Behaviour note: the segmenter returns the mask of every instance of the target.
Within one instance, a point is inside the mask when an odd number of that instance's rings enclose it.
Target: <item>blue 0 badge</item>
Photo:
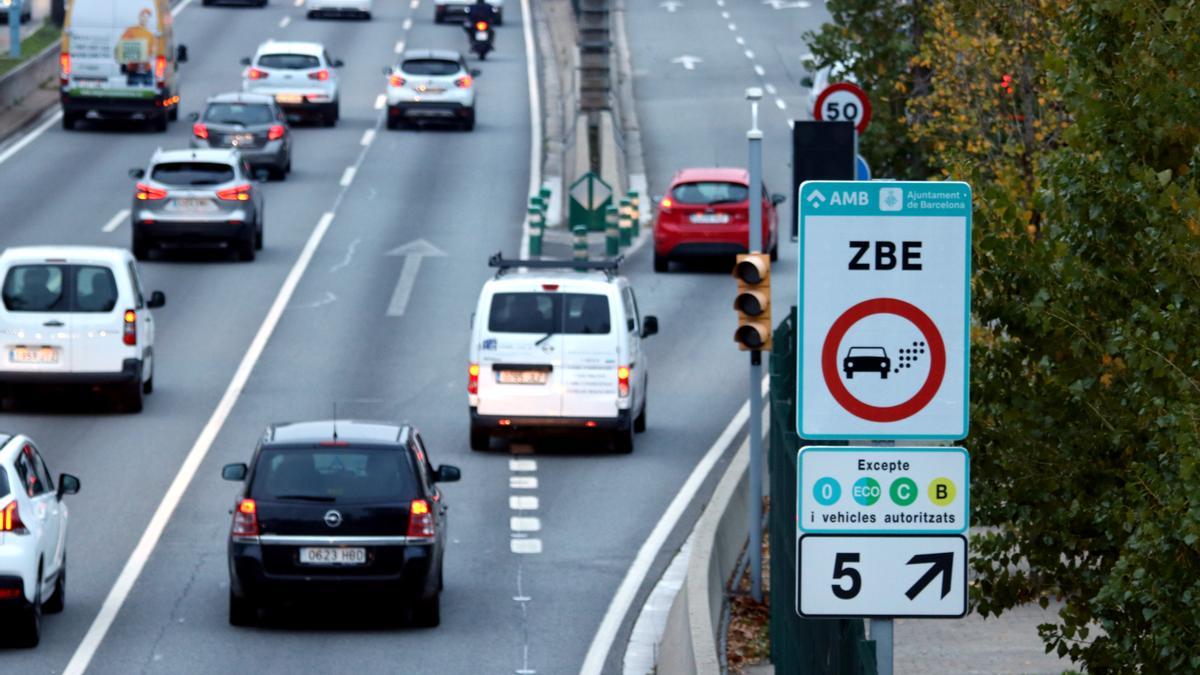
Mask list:
[[[834,479],[830,477],[825,477],[816,481],[813,490],[814,497],[818,503],[824,506],[831,506],[839,500],[841,491],[839,483]]]

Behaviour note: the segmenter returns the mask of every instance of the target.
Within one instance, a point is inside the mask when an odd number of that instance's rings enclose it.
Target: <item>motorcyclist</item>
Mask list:
[[[478,22],[486,22],[488,27],[489,41],[493,41],[495,36],[494,31],[494,27],[497,17],[494,7],[486,0],[476,0],[476,2],[470,7],[464,27],[469,37]]]

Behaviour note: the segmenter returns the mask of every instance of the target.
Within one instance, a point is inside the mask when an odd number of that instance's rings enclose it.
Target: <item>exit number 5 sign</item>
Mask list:
[[[960,439],[967,436],[971,234],[971,190],[961,182],[807,181],[801,186],[797,201],[800,229],[799,284],[800,310],[798,376],[798,429],[802,437],[812,439]]]

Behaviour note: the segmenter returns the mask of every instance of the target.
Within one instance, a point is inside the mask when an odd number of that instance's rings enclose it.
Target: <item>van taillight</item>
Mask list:
[[[411,501],[410,514],[407,537],[433,538],[436,534],[435,524],[428,501],[421,499]]]
[[[625,398],[629,396],[630,392],[630,370],[627,366],[622,366],[617,369],[618,383],[618,392],[620,397]]]
[[[469,394],[478,394],[478,387],[480,368],[478,364],[473,363],[469,365],[468,374],[469,374],[468,389]]]
[[[125,345],[133,346],[137,344],[137,319],[136,312],[131,309],[125,311],[123,319],[123,341]]]
[[[60,84],[64,86],[68,85],[71,69],[71,57],[69,52],[62,52],[59,57],[60,67]]]
[[[0,511],[0,532],[11,532],[21,534],[28,532],[20,517],[18,504],[15,499]]]
[[[165,55],[158,55],[155,62],[155,78],[157,82],[157,86],[161,87],[164,86],[165,74],[167,62]]]
[[[257,517],[256,501],[249,498],[244,498],[239,501],[234,513],[231,530],[232,537],[259,537],[259,527]]]

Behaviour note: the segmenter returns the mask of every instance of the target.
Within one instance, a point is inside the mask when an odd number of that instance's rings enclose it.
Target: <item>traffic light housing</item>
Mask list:
[[[738,324],[735,334],[735,340],[742,351],[767,351],[771,350],[770,269],[769,254],[763,253],[738,254],[733,274],[738,284],[737,294],[734,301],[734,308],[738,314]]]

